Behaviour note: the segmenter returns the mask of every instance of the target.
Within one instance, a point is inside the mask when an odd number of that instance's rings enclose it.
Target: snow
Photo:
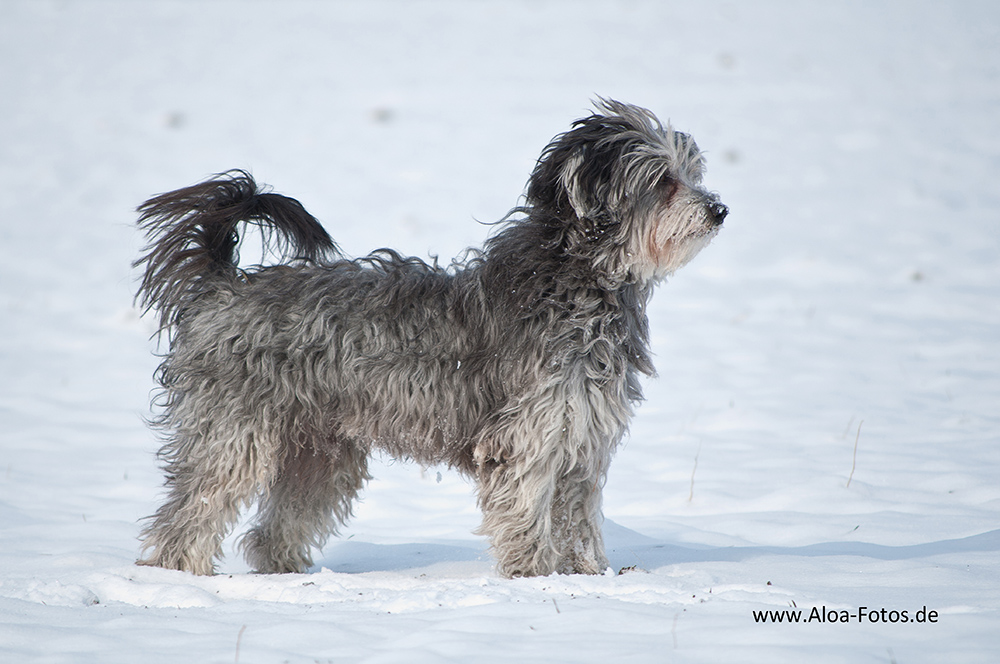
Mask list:
[[[0,436],[0,660],[14,662],[721,662],[993,662],[1000,656],[1000,186],[1000,7],[991,2],[582,2],[141,2],[0,2]],[[471,534],[479,519],[471,487],[453,472],[382,460],[346,533],[326,546],[308,575],[253,576],[232,549],[214,578],[136,566],[138,520],[154,511],[162,488],[154,438],[143,424],[155,365],[152,325],[131,306],[139,239],[132,209],[149,196],[237,166],[303,202],[353,256],[386,244],[413,255],[449,258],[486,237],[488,226],[516,203],[535,158],[599,94],[643,105],[697,138],[708,159],[707,182],[733,210],[717,240],[655,295],[649,314],[658,370],[605,487],[606,534],[613,571],[599,577],[498,578],[483,540]],[[911,622],[757,623],[753,611],[816,608],[826,611],[907,611]],[[938,622],[912,622],[921,607],[938,612]]]

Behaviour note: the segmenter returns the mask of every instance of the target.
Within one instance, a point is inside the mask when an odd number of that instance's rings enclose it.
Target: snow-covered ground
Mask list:
[[[0,8],[0,662],[121,662],[996,662],[1000,651],[1000,8],[994,2],[329,2],[3,2]],[[162,479],[154,457],[156,443],[142,422],[153,381],[152,325],[131,306],[138,238],[131,209],[150,195],[238,166],[304,202],[351,255],[387,244],[414,255],[449,257],[485,238],[488,226],[515,204],[538,152],[599,94],[647,106],[696,138],[708,155],[708,183],[733,210],[716,242],[656,294],[650,312],[658,370],[605,488],[606,537],[616,575],[503,580],[493,572],[469,484],[447,470],[381,462],[347,533],[324,549],[307,575],[258,576],[231,552],[215,578],[136,566],[138,520],[156,509]],[[757,623],[753,612],[816,609],[837,622]]]

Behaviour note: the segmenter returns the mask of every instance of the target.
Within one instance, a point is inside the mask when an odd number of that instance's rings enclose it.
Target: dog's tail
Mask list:
[[[176,324],[188,302],[209,289],[221,279],[230,280],[239,278],[237,249],[240,241],[238,230],[240,222],[261,227],[265,248],[275,249],[285,260],[296,259],[320,261],[340,255],[338,248],[320,224],[298,201],[260,188],[248,172],[235,170],[220,174],[201,183],[151,198],[139,207],[139,228],[145,232],[149,241],[144,254],[132,266],[146,269],[136,296],[145,311],[158,308],[161,330]]]

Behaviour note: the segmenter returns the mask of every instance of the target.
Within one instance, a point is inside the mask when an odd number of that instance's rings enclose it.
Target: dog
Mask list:
[[[153,197],[138,208],[140,228],[150,241],[133,267],[144,269],[136,300],[147,310],[156,309],[170,345],[155,376],[162,390],[154,401],[168,496],[143,529],[140,563],[212,575],[222,541],[245,508],[257,503],[256,518],[239,543],[249,563],[260,573],[303,572],[312,565],[311,554],[351,516],[352,504],[370,477],[366,461],[375,450],[425,465],[444,464],[474,479],[483,519],[477,533],[488,536],[499,575],[514,577],[564,573],[601,574],[608,568],[602,537],[601,492],[611,459],[641,398],[640,374],[653,375],[645,307],[655,285],[691,260],[718,232],[729,209],[701,185],[705,159],[690,136],[663,125],[646,109],[600,98],[592,112],[546,146],[530,177],[522,203],[501,220],[485,246],[444,267],[381,248],[365,258],[346,259],[321,225],[297,201],[258,186],[248,172],[232,170],[190,187]],[[237,267],[241,233],[247,224],[259,226],[281,263],[249,269]]]

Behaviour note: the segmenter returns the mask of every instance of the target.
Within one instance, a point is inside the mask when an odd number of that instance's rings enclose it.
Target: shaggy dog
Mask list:
[[[158,403],[168,497],[143,530],[143,563],[211,575],[223,539],[243,509],[256,501],[260,511],[241,545],[251,566],[263,573],[302,572],[312,565],[311,553],[350,516],[353,502],[369,478],[367,459],[376,450],[426,465],[445,464],[474,479],[484,519],[479,532],[489,537],[500,574],[510,577],[570,573],[601,574],[607,566],[601,531],[601,491],[610,461],[641,396],[639,374],[652,375],[645,307],[654,285],[692,259],[718,231],[729,209],[702,186],[703,158],[691,137],[662,124],[646,109],[602,99],[596,110],[546,146],[528,182],[524,205],[513,210],[481,250],[444,269],[384,248],[360,259],[345,259],[322,227],[293,199],[261,190],[247,172],[232,171],[196,185],[152,198],[140,207],[140,225],[151,241],[136,264],[145,270],[137,297],[146,308],[155,308],[171,345],[156,375],[162,389]],[[283,256],[283,264],[246,270],[237,268],[240,224],[257,224]]]

